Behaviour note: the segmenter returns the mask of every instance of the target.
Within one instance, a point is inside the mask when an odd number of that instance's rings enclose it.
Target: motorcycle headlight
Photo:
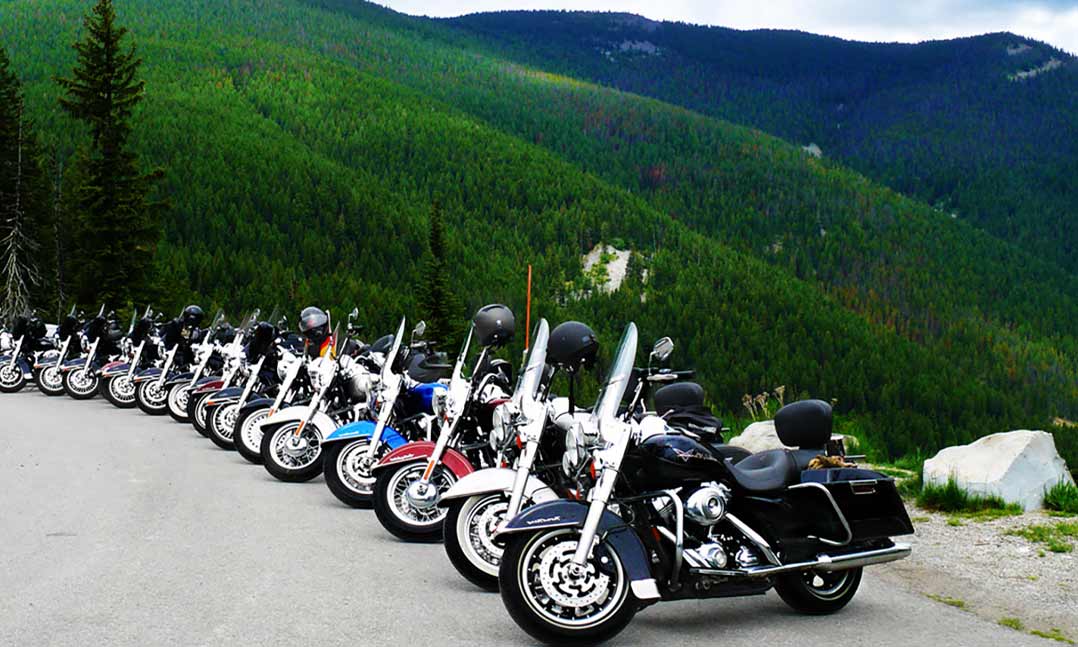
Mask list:
[[[511,430],[512,414],[508,402],[495,407],[492,413],[492,422],[489,440],[491,448],[497,451],[503,446]]]
[[[436,418],[441,419],[446,411],[449,409],[449,395],[448,390],[439,388],[434,390],[431,401],[431,408],[432,412]]]
[[[583,463],[586,457],[585,436],[582,424],[576,423],[565,433],[565,452],[563,456],[563,467],[568,475],[574,474]]]

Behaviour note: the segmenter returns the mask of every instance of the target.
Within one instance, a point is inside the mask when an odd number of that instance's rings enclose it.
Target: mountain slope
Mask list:
[[[816,143],[824,153],[885,184],[936,206],[1034,254],[1078,273],[1078,69],[1078,59],[1048,45],[1008,33],[912,45],[862,43],[798,32],[770,30],[746,31],[653,21],[629,14],[536,11],[475,14],[447,21],[515,60],[657,98],[769,132],[800,144]]]
[[[611,341],[624,321],[637,320],[647,336],[672,335],[679,341],[678,361],[697,366],[713,398],[730,412],[739,407],[741,393],[787,384],[791,392],[838,398],[841,410],[856,416],[873,442],[893,453],[939,446],[1007,426],[1038,424],[1047,415],[1071,415],[1076,401],[1072,319],[1035,318],[1019,329],[1023,309],[1037,306],[1025,293],[1035,287],[1066,318],[1074,286],[1027,257],[946,218],[940,226],[945,243],[974,255],[993,254],[1001,264],[993,285],[985,285],[970,258],[946,264],[940,286],[903,276],[918,260],[899,253],[906,237],[912,246],[923,233],[904,222],[931,222],[929,210],[880,189],[835,165],[807,160],[793,146],[675,108],[528,70],[448,43],[436,27],[365,6],[349,6],[349,16],[283,0],[226,3],[204,1],[175,6],[136,1],[121,6],[146,58],[149,95],[139,118],[139,149],[153,161],[170,167],[166,190],[174,205],[160,262],[190,291],[173,297],[211,299],[235,309],[252,305],[358,304],[374,331],[387,327],[403,312],[413,314],[430,203],[437,199],[446,211],[456,283],[471,306],[498,299],[520,307],[523,264],[535,263],[539,312],[555,320],[574,315],[592,323]],[[757,248],[757,237],[707,229],[703,220],[673,212],[664,199],[687,201],[691,188],[640,190],[634,167],[648,151],[612,141],[593,113],[598,110],[664,134],[653,154],[666,158],[692,152],[693,164],[720,163],[742,200],[780,186],[790,209],[812,192],[858,203],[856,210],[839,212],[833,234],[806,236],[828,254],[804,261],[803,279],[793,276],[797,265]],[[0,4],[0,42],[11,49],[28,82],[28,97],[51,148],[69,151],[77,131],[57,113],[51,76],[70,65],[78,4],[64,0],[36,3]],[[921,334],[871,311],[897,307],[887,297],[871,298],[878,287],[878,262],[864,276],[870,288],[842,288],[817,274],[835,275],[849,259],[866,264],[882,251],[894,254],[900,271],[888,275],[897,296],[928,289],[939,308],[938,330]],[[618,237],[631,246],[650,277],[645,285],[637,274],[615,295],[573,301],[564,285],[580,276],[579,255],[597,242]],[[896,249],[855,245],[867,229]],[[881,227],[871,221],[888,205],[894,210]],[[748,211],[743,226],[753,233],[757,216]],[[719,151],[709,158],[701,141]],[[957,304],[944,298],[954,286]]]

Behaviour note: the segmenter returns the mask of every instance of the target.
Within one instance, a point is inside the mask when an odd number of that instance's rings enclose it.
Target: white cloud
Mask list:
[[[1006,31],[1044,41],[1078,55],[1078,0],[913,0],[878,2],[851,0],[769,0],[765,2],[740,0],[666,0],[659,4],[651,0],[380,0],[395,10],[410,14],[446,17],[476,12],[516,9],[552,9],[626,11],[659,20],[675,20],[743,29],[766,28],[795,29],[856,40],[913,42]]]

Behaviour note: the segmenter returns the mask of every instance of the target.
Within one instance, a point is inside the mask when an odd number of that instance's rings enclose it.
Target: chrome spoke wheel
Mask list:
[[[56,366],[49,366],[42,370],[39,378],[41,386],[45,389],[51,392],[58,392],[63,390],[63,375]]]
[[[109,380],[109,388],[110,392],[115,399],[122,403],[131,403],[135,401],[135,385],[131,379],[125,375],[120,375]]]
[[[578,545],[579,531],[570,527],[536,534],[530,541],[517,565],[520,590],[527,605],[546,622],[563,628],[579,630],[599,624],[618,611],[626,600],[627,584],[624,568],[616,554],[610,551],[603,551],[601,558],[596,551],[588,563],[580,569],[571,561]],[[603,569],[599,569],[598,559],[604,560]]]
[[[504,549],[494,542],[494,534],[504,520],[509,502],[505,495],[500,493],[481,497],[472,497],[465,503],[457,522],[458,541],[465,555],[472,564],[489,575],[497,576]]]
[[[262,409],[247,416],[244,420],[238,434],[238,441],[255,454],[259,453],[261,445],[263,433],[261,427],[261,423],[269,416],[269,409]],[[234,434],[234,430],[230,430],[229,434]]]
[[[69,386],[73,392],[79,395],[85,395],[93,392],[97,387],[97,379],[85,369],[78,369],[69,374],[68,382]]]
[[[271,456],[274,462],[286,470],[299,470],[311,466],[321,457],[321,438],[313,424],[307,424],[299,434],[295,433],[299,425],[297,421],[281,427],[276,431],[272,440],[272,447]]]
[[[447,509],[436,505],[420,506],[415,504],[409,494],[409,490],[420,481],[426,466],[425,462],[409,464],[397,470],[391,477],[388,489],[390,497],[389,507],[393,515],[403,522],[414,526],[431,527],[441,525],[447,513]],[[434,487],[439,494],[444,493],[457,480],[449,470],[436,468],[431,477],[428,487]]]
[[[17,366],[12,367],[9,362],[5,362],[1,368],[0,366],[0,384],[6,387],[13,387],[18,385],[23,379],[22,370]]]
[[[171,388],[168,392],[168,406],[173,414],[183,418],[187,418],[187,406],[190,395],[190,387],[185,385]]]
[[[234,403],[220,406],[215,409],[213,416],[214,427],[218,435],[222,438],[228,440],[232,440],[234,433],[234,429],[238,411],[238,404]]]
[[[359,494],[369,495],[373,493],[375,478],[370,470],[377,461],[377,457],[371,459],[367,457],[370,441],[366,439],[350,443],[339,453],[336,463],[337,476],[348,489]]]
[[[167,393],[158,383],[158,379],[154,379],[143,385],[143,398],[148,405],[155,408],[165,406],[166,403]]]

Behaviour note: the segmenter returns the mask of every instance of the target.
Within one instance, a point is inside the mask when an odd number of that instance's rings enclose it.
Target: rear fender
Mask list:
[[[379,463],[371,469],[375,473],[388,467],[406,463],[427,461],[434,452],[436,442],[420,441],[406,444],[394,450],[382,458]],[[466,457],[457,450],[450,448],[446,448],[442,457],[441,463],[459,479],[476,471]]]
[[[451,486],[439,499],[439,505],[443,505],[448,501],[455,499],[461,499],[479,495],[498,492],[511,493],[516,476],[516,470],[505,468],[485,468],[469,474]],[[538,503],[555,500],[559,498],[555,492],[539,478],[533,475],[529,475],[525,485],[524,495],[525,499]]]
[[[260,425],[263,433],[271,433],[283,425],[291,422],[295,422],[307,419],[310,415],[311,407],[303,406],[296,406],[281,410],[264,420]],[[337,427],[336,423],[325,413],[317,410],[311,418],[309,424],[315,426],[321,438],[331,434]]]
[[[598,530],[600,541],[618,554],[626,570],[635,596],[641,600],[659,599],[660,594],[650,568],[645,548],[634,530],[615,514],[606,509],[601,519]],[[576,501],[558,500],[539,504],[525,509],[505,525],[495,536],[505,539],[509,535],[553,528],[582,527],[587,516],[589,504]]]
[[[374,421],[362,420],[345,425],[337,429],[329,436],[323,440],[323,445],[372,436],[377,425]],[[381,442],[393,450],[408,444],[407,439],[394,429],[387,425],[382,432]]]

